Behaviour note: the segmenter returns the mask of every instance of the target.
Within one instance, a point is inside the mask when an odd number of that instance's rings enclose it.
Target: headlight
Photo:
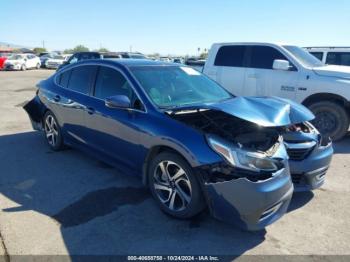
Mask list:
[[[212,149],[219,154],[233,166],[254,171],[269,171],[271,172],[279,170],[276,164],[276,161],[272,159],[267,157],[263,154],[256,152],[249,152],[235,146],[229,144],[224,140],[217,137],[207,136],[207,140]]]

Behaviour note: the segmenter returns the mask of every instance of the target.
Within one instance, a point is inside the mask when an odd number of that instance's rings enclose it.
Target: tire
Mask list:
[[[148,185],[153,197],[160,207],[165,213],[177,218],[184,219],[193,217],[202,211],[206,205],[205,200],[198,181],[195,176],[193,170],[187,162],[183,158],[176,154],[169,152],[162,152],[154,158],[151,161],[148,172]],[[177,178],[169,181],[169,176],[172,178],[176,176],[173,174],[179,174]],[[168,172],[162,172],[161,166],[163,166],[163,170],[168,170]],[[177,172],[183,170],[183,174],[181,175],[182,172],[178,173]]]
[[[27,69],[25,64],[24,63],[21,67],[21,71],[26,71],[26,69]]]
[[[349,118],[345,108],[338,104],[333,102],[325,101],[322,101],[311,104],[308,108],[315,114],[316,118],[312,122],[321,134],[329,136],[335,141],[341,139],[347,133],[349,126]]]
[[[44,116],[43,120],[43,124],[45,136],[47,142],[50,148],[54,151],[59,151],[63,149],[64,148],[64,144],[61,129],[56,118],[52,112],[48,111]]]
[[[36,69],[40,69],[41,65],[39,63],[36,65]]]

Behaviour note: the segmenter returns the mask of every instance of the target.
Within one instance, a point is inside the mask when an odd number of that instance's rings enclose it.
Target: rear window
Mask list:
[[[217,66],[239,67],[244,67],[244,59],[246,47],[237,45],[238,46],[223,46],[219,48],[217,55],[215,59],[214,65]]]
[[[92,82],[95,76],[97,66],[86,65],[84,66],[80,66],[73,69],[72,70],[68,85],[68,88],[75,91],[80,93],[87,94],[89,93]]]
[[[342,65],[346,66],[350,66],[350,52],[328,52],[326,60],[326,64]]]
[[[70,76],[71,72],[71,70],[67,70],[69,71],[66,71],[62,73],[58,76],[58,81],[57,83],[61,86],[65,88],[69,87],[68,86]]]
[[[267,69],[272,69],[274,60],[278,59],[285,60],[289,61],[288,60],[281,52],[276,49],[272,47],[266,46],[253,46],[251,50],[251,59],[250,66],[248,66],[252,68]]]

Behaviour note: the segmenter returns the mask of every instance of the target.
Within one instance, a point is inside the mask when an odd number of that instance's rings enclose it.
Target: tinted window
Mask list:
[[[271,47],[265,46],[253,46],[251,50],[251,58],[250,67],[254,68],[267,69],[272,69],[274,60],[278,59],[285,60],[289,61],[288,60],[283,54],[276,49]]]
[[[132,102],[133,98],[133,91],[125,77],[121,73],[114,69],[107,67],[100,67],[97,77],[96,81],[95,90],[94,96],[98,98],[103,99],[111,96],[118,95],[126,95]]]
[[[63,87],[67,88],[68,86],[69,79],[71,71],[72,70],[67,70],[69,71],[65,71],[65,72],[60,74],[58,78],[58,84]]]
[[[341,65],[350,66],[350,53],[344,52],[330,52],[327,54],[326,63],[326,64],[330,64]]]
[[[315,57],[321,61],[322,61],[323,56],[323,52],[310,52],[310,54],[311,54]]]
[[[219,66],[242,67],[243,67],[244,62],[244,58],[246,47],[244,46],[223,46],[219,48],[215,61],[214,65]]]
[[[73,90],[84,94],[88,94],[91,86],[91,84],[94,78],[94,75],[96,71],[96,66],[91,66],[88,65],[84,66],[80,66],[73,69],[72,70],[68,85],[68,88]]]

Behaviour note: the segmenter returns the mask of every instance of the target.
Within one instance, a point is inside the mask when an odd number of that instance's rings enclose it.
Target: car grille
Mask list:
[[[311,153],[314,148],[316,144],[316,142],[312,141],[308,142],[300,143],[295,143],[285,142],[286,147],[288,155],[290,160],[298,161],[302,161],[303,160]]]

